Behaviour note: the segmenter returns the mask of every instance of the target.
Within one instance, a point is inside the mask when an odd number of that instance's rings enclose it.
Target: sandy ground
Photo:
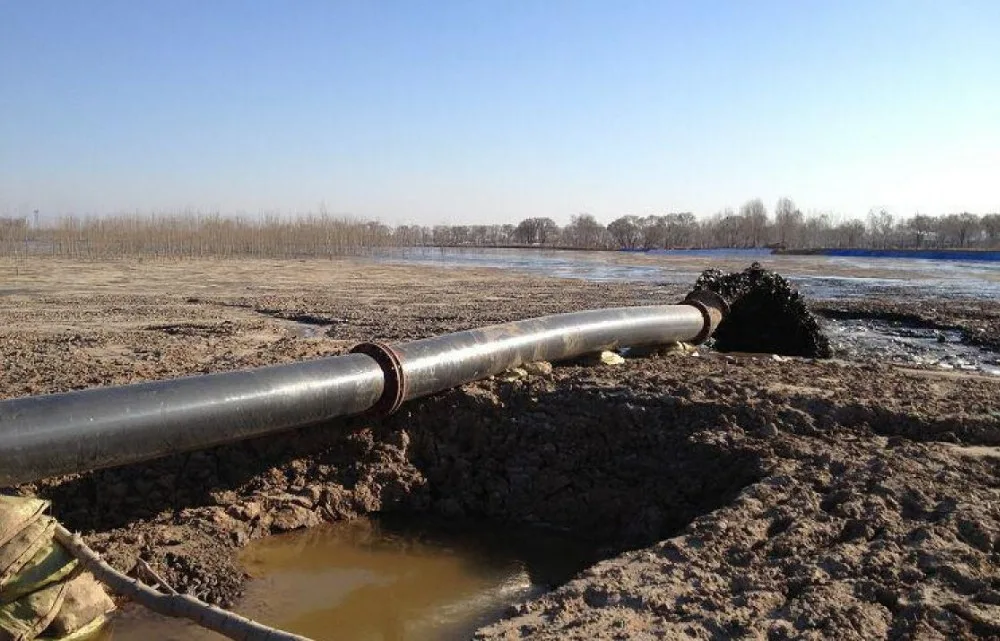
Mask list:
[[[1000,379],[881,363],[732,356],[703,352],[699,357],[676,355],[629,359],[623,366],[559,366],[550,373],[485,381],[414,403],[387,421],[354,418],[332,425],[19,488],[53,498],[55,513],[125,570],[144,557],[177,587],[218,603],[231,603],[241,592],[244,576],[234,552],[253,537],[378,511],[424,511],[548,525],[604,545],[608,558],[549,595],[511,609],[509,617],[479,632],[481,638],[1000,638]],[[679,300],[681,288],[539,279],[487,270],[441,270],[337,260],[90,264],[38,261],[0,264],[0,398],[278,363],[341,352],[362,339],[399,340],[560,311]],[[980,300],[929,306],[927,300],[816,305],[861,315],[905,314],[995,337],[1000,305]]]

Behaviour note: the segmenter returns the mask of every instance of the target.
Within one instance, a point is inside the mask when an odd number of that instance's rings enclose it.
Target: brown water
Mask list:
[[[242,560],[253,578],[236,610],[256,620],[322,641],[418,641],[468,639],[475,629],[500,617],[507,608],[562,583],[595,559],[594,551],[562,536],[524,528],[512,529],[466,522],[452,523],[422,519],[418,521],[361,520],[263,539],[248,546]],[[147,641],[151,639],[218,639],[188,623],[162,618],[130,606],[97,637],[103,641]]]

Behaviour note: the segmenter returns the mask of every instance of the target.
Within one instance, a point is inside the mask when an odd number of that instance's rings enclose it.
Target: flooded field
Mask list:
[[[374,256],[376,260],[393,263],[502,268],[533,275],[599,281],[619,281],[680,284],[691,284],[703,270],[711,267],[737,271],[756,261],[788,278],[808,297],[814,299],[854,299],[872,296],[1000,297],[1000,263],[922,259],[772,255],[769,250],[698,250],[643,253],[507,249],[422,248],[396,248],[378,251]]]
[[[593,549],[567,537],[531,527],[512,528],[463,520],[397,518],[363,519],[265,538],[250,545],[242,554],[242,562],[252,578],[235,610],[254,619],[320,641],[449,641],[469,638],[476,629],[500,617],[512,604],[533,598],[562,583],[598,558]],[[160,617],[132,607],[94,638],[104,641],[215,639],[214,635],[186,622]]]
[[[859,301],[871,299],[887,300],[1000,298],[1000,263],[929,259],[772,255],[768,249],[637,252],[556,251],[511,249],[402,248],[383,251],[374,258],[382,262],[457,267],[492,267],[521,273],[600,282],[630,282],[690,286],[702,271],[709,268],[737,271],[756,261],[788,278],[810,301]],[[963,342],[960,333],[954,330],[936,330],[873,319],[825,319],[821,321],[825,331],[830,334],[836,356],[843,358],[868,358],[892,362],[933,365],[943,369],[960,369],[1000,376],[1000,357]]]

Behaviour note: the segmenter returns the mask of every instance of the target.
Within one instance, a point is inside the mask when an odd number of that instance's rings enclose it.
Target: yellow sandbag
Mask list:
[[[67,582],[67,587],[64,599],[58,613],[45,631],[45,637],[53,636],[60,637],[73,634],[88,626],[94,620],[101,619],[115,608],[114,604],[94,577],[88,572],[83,572]]]
[[[29,563],[38,551],[47,545],[51,544],[55,528],[55,520],[46,516],[41,516],[30,523],[0,548],[0,585],[5,584],[28,563]]]
[[[60,610],[67,587],[67,583],[58,583],[28,595],[16,601],[0,607],[0,641],[31,641],[47,628]]]
[[[0,500],[0,546],[4,545],[28,525],[42,514],[49,505],[48,501],[32,498],[1,495]]]
[[[100,616],[89,623],[85,626],[75,631],[64,636],[56,637],[44,637],[46,641],[81,641],[84,639],[93,639],[93,637],[107,621],[107,616]]]
[[[36,553],[32,559],[19,570],[17,574],[10,577],[4,581],[0,581],[0,604],[8,603],[16,600],[29,593],[33,592],[65,578],[77,565],[76,559],[62,546],[50,539]]]

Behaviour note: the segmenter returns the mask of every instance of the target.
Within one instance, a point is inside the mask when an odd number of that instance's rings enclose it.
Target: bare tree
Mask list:
[[[527,244],[531,244],[546,245],[552,242],[557,238],[559,231],[557,224],[550,218],[535,217],[522,220],[514,231],[514,238],[519,242]]]
[[[639,247],[643,239],[642,226],[639,217],[629,215],[621,217],[611,222],[607,228],[612,237],[619,247],[626,249],[635,249]]]
[[[744,222],[742,218],[736,215],[732,208],[727,208],[714,215],[703,227],[706,245],[712,247],[736,247],[740,245],[741,234]]]
[[[892,238],[894,226],[894,218],[885,208],[877,209],[872,208],[868,214],[868,227],[872,240],[873,244],[877,247],[885,249],[889,247]]]
[[[757,198],[746,202],[740,209],[740,218],[742,219],[741,234],[744,246],[753,247],[759,247],[766,243],[766,237],[768,222],[767,211],[761,199]]]
[[[563,231],[564,241],[568,246],[582,248],[603,248],[606,244],[605,237],[608,232],[591,214],[581,214],[572,217],[571,222]]]
[[[802,236],[800,242],[801,246],[809,248],[818,248],[828,246],[834,244],[831,231],[831,218],[829,214],[825,213],[811,214],[805,221],[803,225]]]
[[[929,215],[922,215],[918,213],[913,218],[906,222],[905,228],[912,240],[912,245],[918,249],[922,247],[928,242],[936,238],[937,221]]]
[[[952,214],[944,217],[941,222],[941,228],[948,238],[951,244],[962,248],[966,247],[968,242],[977,234],[981,231],[979,217],[967,212],[959,214]]]
[[[777,236],[777,241],[782,246],[799,246],[804,217],[801,211],[796,208],[794,202],[788,198],[780,198],[777,203],[775,209],[775,229]]]
[[[844,222],[836,226],[832,231],[832,237],[836,246],[842,248],[856,248],[861,246],[864,241],[866,230],[865,224],[861,221],[856,219]]]
[[[665,216],[667,228],[667,238],[665,246],[671,248],[689,247],[694,244],[698,229],[697,220],[693,213],[687,212],[681,213],[672,213]]]
[[[982,216],[981,224],[985,233],[988,245],[991,247],[996,247],[1000,246],[1000,213],[993,213]]]
[[[647,249],[661,249],[666,247],[668,241],[667,237],[668,231],[666,219],[664,216],[659,216],[651,215],[639,220],[643,237],[643,246]]]

